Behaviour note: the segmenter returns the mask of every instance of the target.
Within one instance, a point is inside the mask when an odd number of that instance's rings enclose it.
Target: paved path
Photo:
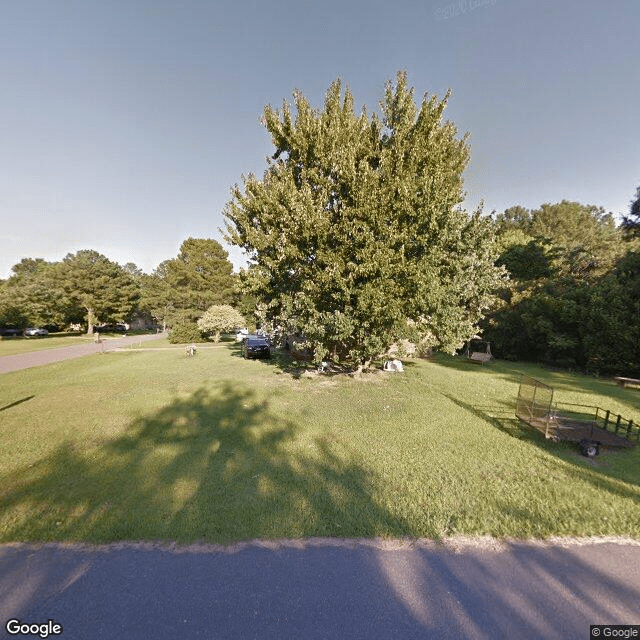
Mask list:
[[[275,543],[257,542],[226,548],[204,545],[181,548],[164,548],[146,543],[103,546],[0,544],[0,635],[11,618],[30,624],[51,622],[62,626],[61,638],[96,640],[252,639],[429,639],[588,640],[590,624],[640,624],[640,541],[558,541],[551,543],[498,543],[489,539],[465,543],[350,541],[321,539]]]
[[[145,334],[104,340],[99,344],[91,343],[37,351],[0,357],[0,373],[6,373],[27,368],[80,357],[86,355],[121,348],[128,345],[166,337],[166,334]]]

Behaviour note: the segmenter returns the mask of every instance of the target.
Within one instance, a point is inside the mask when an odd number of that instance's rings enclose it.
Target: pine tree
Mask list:
[[[131,276],[121,266],[94,250],[82,250],[74,254],[68,254],[59,266],[58,276],[70,306],[78,308],[87,320],[88,334],[93,334],[93,328],[98,321],[106,322],[111,320],[122,321],[128,319],[135,308],[140,295],[138,286]]]
[[[636,197],[630,204],[630,212],[629,216],[624,216],[622,226],[630,238],[640,237],[640,187],[638,187],[636,191]]]

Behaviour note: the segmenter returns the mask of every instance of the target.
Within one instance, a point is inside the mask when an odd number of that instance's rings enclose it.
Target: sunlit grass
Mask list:
[[[0,461],[0,540],[164,540],[225,542],[255,538],[326,536],[349,537],[404,536],[436,538],[456,534],[527,538],[555,535],[621,535],[640,537],[640,447],[630,451],[606,450],[593,461],[582,457],[574,445],[550,443],[516,421],[513,415],[520,370],[555,385],[557,400],[598,405],[640,420],[640,393],[601,380],[543,370],[532,365],[500,363],[481,368],[447,356],[407,363],[404,374],[371,373],[360,378],[284,372],[277,362],[246,361],[239,357],[237,346],[231,343],[187,357],[183,349],[104,354],[3,375],[0,390],[0,449],[6,453]]]

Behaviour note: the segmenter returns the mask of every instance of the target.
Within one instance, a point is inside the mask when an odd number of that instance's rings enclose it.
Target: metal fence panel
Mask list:
[[[552,414],[553,388],[523,374],[521,381],[516,406],[516,416],[531,426],[543,432],[549,437],[549,430],[553,425]]]

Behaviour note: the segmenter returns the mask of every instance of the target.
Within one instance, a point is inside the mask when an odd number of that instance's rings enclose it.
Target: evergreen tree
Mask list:
[[[164,332],[175,309],[175,303],[177,296],[172,290],[166,279],[168,260],[161,262],[151,275],[146,274],[140,275],[140,296],[139,307],[143,312],[147,312],[155,321],[161,324]]]
[[[68,254],[59,266],[59,278],[69,303],[79,310],[86,319],[89,334],[93,334],[93,328],[97,322],[124,321],[128,319],[135,308],[140,295],[138,286],[131,276],[119,265],[94,250],[82,250],[74,254]]]
[[[47,262],[40,258],[26,258],[12,267],[12,274],[5,282],[4,286],[0,290],[0,323],[21,326],[38,326],[61,325],[65,323],[69,312],[58,275],[58,264]]]
[[[338,361],[348,360],[361,370],[406,332],[408,321],[435,347],[451,351],[476,332],[478,323],[502,277],[502,270],[494,265],[495,255],[492,225],[477,213],[470,216],[458,208],[463,200],[462,175],[468,160],[466,136],[459,140],[454,124],[441,120],[449,95],[442,100],[425,97],[418,108],[404,73],[399,73],[395,85],[387,84],[381,115],[354,114],[352,94],[347,87],[343,99],[340,80],[330,86],[322,112],[314,110],[300,92],[294,93],[295,118],[287,102],[280,111],[267,106],[263,120],[276,148],[261,181],[251,174],[244,179],[244,191],[236,185],[225,211],[227,240],[245,250],[253,267],[243,273],[244,292],[256,297],[266,320],[288,331],[304,335],[312,345],[316,362],[330,354]]]
[[[630,212],[629,216],[624,217],[622,225],[623,229],[626,231],[628,236],[632,238],[636,237],[640,237],[640,187],[637,187],[635,200],[632,201],[630,205]]]
[[[178,256],[163,263],[157,273],[163,282],[157,292],[165,296],[165,304],[170,305],[172,309],[179,310],[191,316],[194,320],[213,304],[228,304],[233,298],[234,277],[232,273],[233,267],[228,258],[228,254],[216,240],[187,238],[182,244]]]

